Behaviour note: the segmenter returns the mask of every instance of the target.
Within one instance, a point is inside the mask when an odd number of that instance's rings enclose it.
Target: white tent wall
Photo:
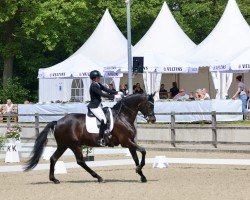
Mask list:
[[[90,97],[89,90],[91,83],[91,82],[90,78],[86,77],[88,78],[84,78],[82,79],[84,88],[84,99],[85,103],[86,101],[90,101]]]
[[[39,79],[39,102],[47,102],[60,100],[61,101],[66,101],[70,100],[71,96],[71,87],[72,79]]]
[[[120,89],[120,84],[121,78],[119,77],[114,77],[113,79],[114,85],[116,90],[119,91]]]
[[[230,87],[233,80],[233,74],[231,73],[225,73],[215,72],[211,72],[212,77],[216,92],[216,99],[226,99],[226,98],[228,95],[228,91]]]
[[[152,73],[147,72],[143,73],[143,79],[145,87],[145,90],[147,94],[151,94],[155,92],[156,92],[155,97],[154,96],[155,101],[160,99],[159,96],[159,92],[161,81],[162,73]]]

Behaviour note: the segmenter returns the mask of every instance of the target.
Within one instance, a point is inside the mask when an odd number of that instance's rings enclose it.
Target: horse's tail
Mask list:
[[[27,161],[27,165],[25,166],[24,171],[27,171],[33,169],[38,163],[41,156],[42,156],[43,150],[45,146],[47,141],[47,137],[49,133],[49,131],[54,129],[54,127],[57,123],[57,121],[53,121],[46,125],[46,126],[42,132],[37,136],[34,147],[32,153],[32,157]]]

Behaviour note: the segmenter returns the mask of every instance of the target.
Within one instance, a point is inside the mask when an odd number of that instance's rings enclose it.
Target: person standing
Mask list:
[[[240,75],[239,74],[236,78],[238,88],[236,92],[232,98],[233,99],[235,100],[237,96],[240,100],[241,98],[242,104],[242,112],[246,113],[244,112],[246,112],[247,100],[247,91],[246,86],[242,81],[242,76]]]
[[[166,89],[165,90],[165,85],[163,84],[161,84],[159,93],[160,99],[167,99],[168,97],[168,93]]]
[[[170,97],[173,99],[178,93],[179,95],[179,90],[177,86],[177,83],[176,82],[172,82],[172,86],[173,86],[170,90]]]
[[[134,93],[143,94],[144,92],[142,88],[140,87],[140,83],[137,83],[134,90]]]

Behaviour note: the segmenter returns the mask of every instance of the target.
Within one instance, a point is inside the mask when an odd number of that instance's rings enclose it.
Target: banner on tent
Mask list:
[[[104,77],[110,77],[108,78],[117,77],[123,77],[123,73],[111,72],[112,71],[108,72],[104,72]]]
[[[189,74],[194,73],[198,73],[198,68],[195,67],[191,68],[193,67],[186,68],[188,67],[165,67],[163,68],[159,68],[158,67],[157,72],[166,73],[191,73]]]
[[[239,64],[237,68],[235,69],[238,70],[236,69],[241,70],[249,70],[250,68],[250,64]],[[232,66],[232,68],[233,68],[233,67]]]
[[[51,73],[48,75],[52,78],[54,78],[65,77],[66,75],[66,73],[64,72],[60,72],[58,73]]]
[[[183,72],[188,70],[181,68],[183,67],[164,67],[162,68],[157,68],[156,71],[158,72],[160,72],[165,73],[163,72],[168,73],[185,73]]]
[[[74,77],[89,77],[89,72],[79,72],[81,73],[73,74]]]
[[[209,71],[210,69],[210,72],[225,71],[229,71],[230,69],[231,68],[227,65],[213,65],[215,66],[210,66]]]
[[[123,73],[121,73],[121,68],[119,68],[115,66],[108,66],[110,67],[105,67],[104,70],[104,77],[110,77],[108,78],[117,77],[123,77]]]

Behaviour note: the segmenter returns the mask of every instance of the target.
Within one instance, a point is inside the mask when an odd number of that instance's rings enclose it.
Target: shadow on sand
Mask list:
[[[113,179],[105,179],[103,183],[141,183],[140,180],[129,180]],[[60,183],[73,183],[77,184],[84,183],[98,183],[97,180],[75,180],[77,181],[71,180],[73,181],[60,181]],[[53,182],[49,181],[45,181],[47,182],[35,182],[29,183],[32,185],[40,185],[53,184]],[[158,182],[158,180],[148,180],[148,183],[153,182]]]

